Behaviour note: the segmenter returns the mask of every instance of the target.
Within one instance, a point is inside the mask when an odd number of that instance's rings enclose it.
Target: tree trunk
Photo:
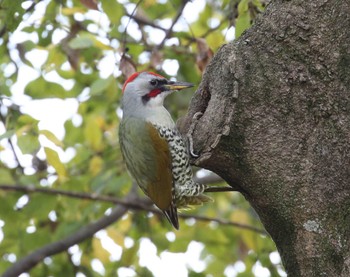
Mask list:
[[[286,1],[278,0],[271,3],[256,24],[235,42],[223,46],[213,58],[193,99],[187,116],[178,125],[184,134],[188,131],[194,114],[199,111],[204,114],[198,121],[193,133],[194,149],[200,155],[193,163],[218,173],[231,185],[243,194],[255,209],[277,246],[289,276],[350,276],[350,63],[350,1],[329,0],[307,1],[296,0]]]

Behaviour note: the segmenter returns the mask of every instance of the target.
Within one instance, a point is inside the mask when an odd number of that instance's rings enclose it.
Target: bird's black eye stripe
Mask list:
[[[160,85],[167,84],[167,80],[165,79],[152,79],[150,82],[150,83],[152,86],[156,86]]]
[[[150,82],[150,83],[152,86],[156,86],[158,82],[158,80],[156,79],[152,79]]]

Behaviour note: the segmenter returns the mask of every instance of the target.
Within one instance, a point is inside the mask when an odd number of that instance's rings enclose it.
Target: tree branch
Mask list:
[[[189,0],[183,0],[181,5],[174,19],[173,20],[172,24],[169,29],[165,32],[165,36],[163,40],[162,40],[160,44],[155,47],[155,50],[160,50],[164,45],[166,41],[171,35],[172,34],[174,25],[176,24],[182,14],[183,11],[186,5]]]
[[[44,193],[54,195],[61,195],[70,197],[75,198],[89,200],[95,200],[107,202],[120,205],[128,209],[141,210],[154,213],[155,214],[163,214],[160,210],[152,206],[151,201],[146,198],[142,199],[135,196],[132,202],[128,199],[122,200],[115,197],[93,194],[61,190],[44,188],[39,188],[32,186],[10,185],[0,185],[0,190],[21,191],[27,193]],[[222,219],[208,217],[196,215],[179,214],[179,217],[186,219],[191,218],[202,221],[207,221],[216,222],[223,225],[228,225],[237,227],[257,232],[266,235],[268,234],[265,231],[256,227]]]
[[[250,225],[244,224],[239,223],[226,220],[222,219],[209,217],[197,215],[189,215],[181,214],[179,216],[185,219],[190,219],[190,218],[201,221],[211,222],[215,222],[221,225],[233,226],[236,227],[256,232],[263,235],[268,236],[268,233],[264,230]]]
[[[121,218],[128,210],[128,206],[119,206],[114,208],[110,215],[107,215],[96,221],[83,227],[73,234],[60,240],[50,244],[38,249],[22,259],[17,262],[9,268],[7,270],[1,277],[6,277],[19,276],[20,274],[28,271],[44,259],[45,258],[57,254],[66,250],[70,247],[83,241],[88,238],[92,236],[98,231],[110,225]],[[136,198],[133,194],[129,194],[125,200],[132,202]]]
[[[148,210],[151,204],[136,202],[138,203],[131,203],[117,198],[112,196],[103,195],[99,195],[94,193],[88,193],[73,191],[62,190],[58,189],[38,187],[31,185],[20,185],[0,184],[0,190],[15,191],[21,191],[25,193],[43,193],[55,195],[61,195],[74,198],[89,200],[95,200],[117,204],[125,206],[131,209],[144,210]],[[200,178],[196,177],[194,178],[196,182],[204,184],[211,184],[223,182],[221,177],[213,173],[206,176]]]
[[[36,187],[34,186],[12,185],[4,184],[0,185],[0,189],[3,190],[17,191],[21,191],[25,193],[42,193],[54,195],[61,195],[74,198],[89,200],[96,200],[105,202],[109,202],[115,204],[122,205],[128,208],[134,209],[138,209],[147,210],[147,206],[139,202],[135,203],[129,202],[128,201],[119,199],[115,197],[110,196],[86,193],[82,192],[70,191],[56,189]]]
[[[154,23],[154,22],[141,17],[136,14],[125,14],[129,17],[134,20],[135,20],[136,23],[140,25],[147,25],[154,28],[159,29],[165,32],[167,31],[167,29]]]

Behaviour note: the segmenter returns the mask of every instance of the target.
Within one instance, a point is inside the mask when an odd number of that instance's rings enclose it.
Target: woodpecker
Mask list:
[[[192,87],[192,83],[171,81],[153,72],[136,72],[127,79],[122,89],[122,103],[123,115],[119,129],[119,140],[122,154],[128,170],[142,190],[165,215],[174,228],[179,229],[177,208],[185,208],[191,205],[198,205],[212,200],[211,198],[203,194],[207,186],[193,181],[193,173],[189,161],[189,155],[186,144],[169,113],[163,105],[164,99],[172,92]]]

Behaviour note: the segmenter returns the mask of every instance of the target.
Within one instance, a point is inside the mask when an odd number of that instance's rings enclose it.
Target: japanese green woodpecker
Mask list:
[[[177,208],[185,208],[191,205],[197,205],[211,200],[211,198],[203,194],[207,186],[194,182],[192,170],[189,161],[189,154],[185,142],[170,115],[163,105],[164,98],[173,92],[194,86],[190,83],[171,81],[157,74],[149,72],[139,72],[132,75],[127,79],[123,87],[123,96],[122,100],[123,116],[119,130],[119,137],[121,150],[129,172],[143,191],[164,214],[173,226],[178,230],[179,226]]]

